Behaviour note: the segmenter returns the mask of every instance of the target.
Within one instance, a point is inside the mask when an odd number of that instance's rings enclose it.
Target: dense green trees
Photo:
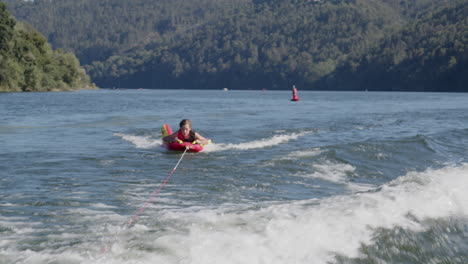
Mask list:
[[[15,21],[7,11],[4,4],[0,2],[0,92],[23,91],[40,91],[63,90],[71,90],[79,88],[89,88],[93,87],[90,83],[89,78],[85,73],[83,68],[81,68],[77,59],[73,54],[52,50],[44,37],[30,26],[23,23],[16,24]]]
[[[201,26],[195,34],[184,34],[168,45],[159,45],[113,57],[101,64],[94,64],[90,68],[95,79],[115,86],[132,87],[145,86],[145,82],[151,81],[151,87],[212,88],[232,87],[255,88],[286,88],[295,83],[301,86],[309,85],[321,77],[333,71],[337,63],[345,58],[351,50],[367,49],[373,41],[385,32],[387,27],[396,23],[390,16],[380,16],[372,12],[369,6],[327,3],[317,4],[310,2],[283,2],[277,2],[274,10],[269,4],[262,4],[254,8],[246,7],[241,11],[236,11],[229,16]],[[135,73],[129,72],[129,68],[135,69]]]
[[[462,78],[467,49],[466,30],[467,20],[454,11],[464,9],[466,0],[273,0],[181,0],[165,1],[143,0],[62,0],[58,1],[40,0],[33,1],[7,0],[10,9],[17,17],[28,21],[46,35],[53,46],[74,52],[86,66],[93,80],[102,87],[197,88],[246,88],[289,89],[293,83],[302,89],[435,90],[460,90],[467,80]],[[400,82],[388,82],[391,78]]]
[[[323,89],[358,90],[391,90],[440,91],[468,91],[468,16],[468,1],[452,1],[448,6],[441,8],[436,11],[428,11],[417,21],[408,25],[402,30],[383,39],[381,43],[364,54],[359,54],[347,60],[334,72],[322,80],[318,86]]]

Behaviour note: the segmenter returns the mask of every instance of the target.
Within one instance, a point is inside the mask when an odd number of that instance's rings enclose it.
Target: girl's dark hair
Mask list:
[[[189,125],[190,127],[191,128],[192,128],[192,124],[190,120],[188,119],[184,119],[179,123],[179,127],[181,127],[185,125]]]

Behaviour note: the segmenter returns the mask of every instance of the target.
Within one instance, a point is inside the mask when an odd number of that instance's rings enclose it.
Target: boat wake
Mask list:
[[[205,152],[213,152],[229,150],[246,150],[255,149],[268,148],[277,145],[283,144],[289,141],[297,139],[311,132],[303,132],[299,133],[283,134],[273,136],[273,137],[242,143],[235,144],[231,143],[215,143],[205,146]]]
[[[154,138],[150,135],[141,136],[128,134],[116,133],[114,135],[119,137],[126,141],[130,142],[138,148],[141,149],[149,149],[160,146],[162,145],[162,141],[160,137],[156,139]]]
[[[299,132],[301,133],[282,134],[276,135],[268,138],[236,144],[232,143],[212,143],[205,146],[204,152],[215,152],[229,150],[245,150],[267,148],[277,145],[283,144],[289,141],[298,139],[312,132]],[[162,144],[162,139],[159,137],[156,138],[152,135],[144,135],[140,136],[131,134],[115,133],[114,135],[119,137],[128,142],[132,143],[136,147],[140,149],[149,149],[161,146]]]
[[[328,263],[335,262],[337,257],[352,259],[362,257],[362,248],[385,242],[390,238],[379,240],[379,235],[389,234],[384,231],[401,230],[390,237],[403,251],[406,246],[402,230],[414,236],[438,224],[430,219],[462,219],[466,217],[468,209],[466,189],[468,182],[466,177],[460,177],[468,172],[468,163],[457,166],[449,166],[436,170],[430,169],[424,172],[411,172],[373,191],[332,197],[321,200],[316,199],[284,203],[263,204],[258,211],[258,201],[253,209],[252,204],[235,205],[230,204],[219,207],[190,207],[178,210],[164,210],[159,216],[159,220],[170,225],[175,230],[187,230],[183,232],[167,232],[163,234],[148,235],[146,228],[134,230],[133,239],[138,237],[142,248],[150,248],[154,250],[145,252],[146,260],[138,263],[151,263],[155,262],[178,263],[180,259],[189,259],[191,263],[256,263],[256,259],[266,263],[284,263],[285,258],[295,263]],[[127,249],[130,242],[123,240],[113,248],[113,255],[130,254]],[[448,235],[455,235],[444,229],[438,229],[437,237],[444,236],[448,238],[440,243],[442,250],[452,246]],[[460,234],[450,239],[460,239]],[[388,250],[388,254],[400,254]],[[130,250],[133,254],[137,247]],[[108,263],[115,263],[113,258]],[[453,254],[463,254],[457,251]]]

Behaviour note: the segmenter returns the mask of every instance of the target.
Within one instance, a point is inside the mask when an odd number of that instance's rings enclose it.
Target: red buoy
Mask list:
[[[300,100],[297,94],[297,90],[295,86],[296,85],[293,85],[292,92],[292,97],[291,101],[298,101]]]

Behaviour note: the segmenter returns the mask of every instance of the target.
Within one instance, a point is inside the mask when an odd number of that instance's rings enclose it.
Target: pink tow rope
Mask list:
[[[170,173],[160,185],[159,187],[151,196],[143,206],[131,219],[126,225],[125,227],[128,228],[132,225],[143,212],[146,208],[152,201],[160,192],[164,186],[168,181],[172,175],[173,175],[184,156],[189,148],[190,147],[186,147],[183,153],[175,166],[171,171]],[[101,254],[102,255],[104,255],[108,251],[110,247],[106,246],[103,250]]]

